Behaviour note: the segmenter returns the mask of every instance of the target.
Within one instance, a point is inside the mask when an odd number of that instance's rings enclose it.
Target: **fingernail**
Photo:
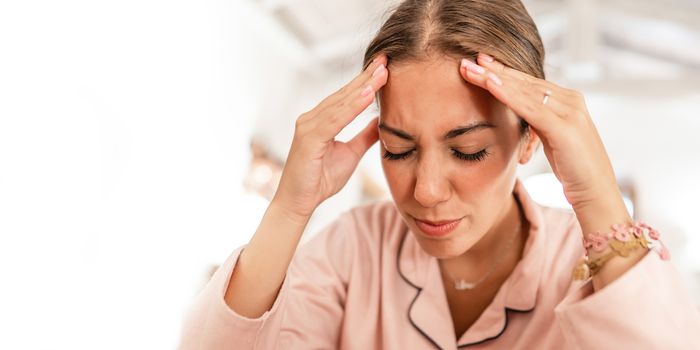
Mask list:
[[[377,75],[385,68],[383,64],[380,65],[380,66],[376,68],[372,75],[372,77],[375,77]]]
[[[494,58],[484,53],[480,53],[485,61],[489,62],[490,63],[494,61]]]
[[[488,73],[487,75],[489,79],[497,85],[501,86],[502,84],[502,82],[499,77],[492,73]]]
[[[467,59],[462,59],[462,66],[463,66],[474,73],[478,74],[482,74],[486,71],[485,70],[484,68]]]
[[[373,90],[371,86],[367,86],[362,92],[361,95],[364,97],[370,94],[371,92],[372,94],[372,90]]]

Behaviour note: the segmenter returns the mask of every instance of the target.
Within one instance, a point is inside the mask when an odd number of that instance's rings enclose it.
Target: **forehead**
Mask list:
[[[396,65],[389,64],[389,77],[387,83],[382,89],[380,102],[382,121],[408,131],[445,130],[459,125],[480,121],[486,121],[498,126],[500,118],[506,118],[504,107],[488,91],[467,82],[460,76],[458,60],[445,57],[418,62],[403,63]]]

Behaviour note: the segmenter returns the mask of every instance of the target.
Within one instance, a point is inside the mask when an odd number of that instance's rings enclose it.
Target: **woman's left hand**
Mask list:
[[[584,98],[580,92],[564,88],[550,82],[505,66],[491,57],[481,53],[476,60],[478,64],[463,58],[460,70],[462,77],[468,82],[484,88],[518,115],[528,122],[542,142],[546,156],[555,174],[563,186],[565,196],[574,209],[586,206],[590,203],[612,195],[620,196],[612,166],[604,146],[586,107]]]
[[[592,232],[607,232],[613,224],[631,224],[632,220],[625,206],[617,184],[613,168],[601,139],[587,110],[582,94],[505,66],[487,55],[479,54],[477,63],[463,59],[460,71],[465,80],[487,90],[519,116],[527,121],[542,141],[547,158],[556,176],[562,184],[567,199],[576,213],[577,219],[584,234]],[[600,290],[626,272],[646,255],[646,250],[641,249],[631,253],[629,258],[621,259],[611,258],[593,279],[594,291]],[[594,258],[603,254],[589,250],[589,257]]]

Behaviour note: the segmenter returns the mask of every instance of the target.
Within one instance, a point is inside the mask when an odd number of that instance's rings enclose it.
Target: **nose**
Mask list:
[[[417,166],[414,193],[414,197],[418,203],[424,207],[434,207],[441,203],[446,201],[450,198],[451,192],[451,186],[445,170],[437,158],[437,157],[420,157]]]

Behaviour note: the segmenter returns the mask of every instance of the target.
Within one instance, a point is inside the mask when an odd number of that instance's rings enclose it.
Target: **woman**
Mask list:
[[[521,349],[603,348],[670,349],[700,348],[700,315],[671,264],[655,229],[632,221],[623,203],[609,159],[580,93],[544,81],[543,47],[535,25],[520,2],[501,0],[415,0],[402,3],[391,15],[367,49],[363,72],[347,85],[298,118],[295,134],[279,188],[250,243],[235,250],[200,294],[188,316],[183,329],[182,349],[328,349],[445,349],[465,348]],[[295,252],[305,225],[316,207],[343,187],[366,150],[379,139],[381,146],[382,164],[394,202],[372,204],[349,211]],[[517,165],[528,162],[540,143],[576,215],[534,203],[515,174]],[[382,114],[348,143],[336,142],[334,137],[377,97]]]

